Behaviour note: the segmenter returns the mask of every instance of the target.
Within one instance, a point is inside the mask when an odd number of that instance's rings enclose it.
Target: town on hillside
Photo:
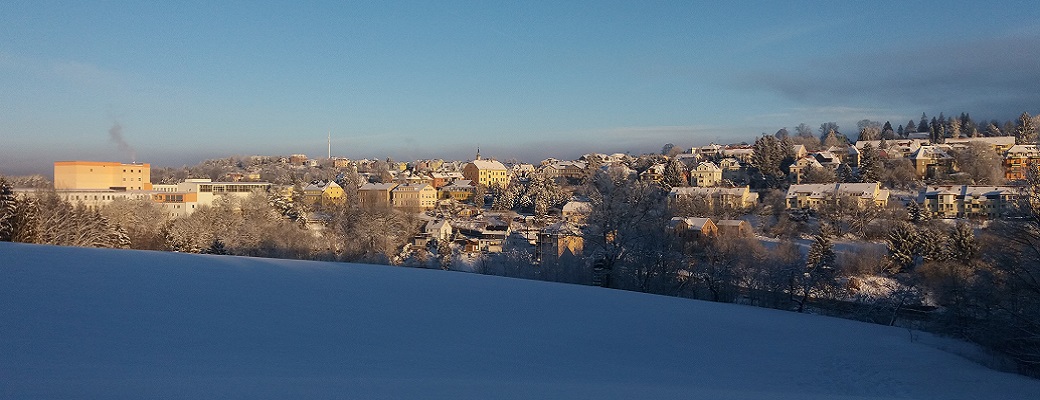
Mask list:
[[[534,164],[477,154],[470,160],[416,160],[319,158],[304,155],[229,157],[182,168],[104,161],[54,161],[52,182],[40,177],[0,177],[0,241],[372,263],[452,270],[572,283],[835,315],[883,323],[952,331],[1028,362],[1040,361],[1040,353],[1014,353],[1038,348],[1040,336],[1012,337],[1015,330],[1035,328],[1036,320],[1017,318],[1034,314],[1038,298],[1021,295],[1040,286],[1026,278],[1040,272],[1040,151],[1036,142],[1038,119],[1024,113],[1015,126],[981,127],[963,115],[892,126],[864,120],[854,142],[839,132],[836,123],[824,123],[817,132],[805,126],[761,136],[748,143],[681,148],[667,143],[658,154],[590,153],[573,160],[546,159]]]

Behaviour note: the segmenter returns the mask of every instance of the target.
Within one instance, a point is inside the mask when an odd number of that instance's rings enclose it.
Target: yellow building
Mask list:
[[[76,161],[59,161],[54,163],[54,188],[59,190],[76,189],[95,189],[152,190],[150,179],[150,165],[145,163],[137,164],[129,164],[113,162]]]
[[[722,169],[712,162],[708,161],[704,161],[699,163],[690,173],[691,177],[690,178],[691,183],[699,187],[708,187],[717,186],[722,180]]]
[[[311,184],[303,188],[305,201],[309,204],[313,205],[319,203],[325,206],[335,204],[342,204],[345,200],[345,192],[341,186],[331,181],[322,185],[315,184]]]
[[[504,188],[508,185],[510,178],[510,172],[502,163],[494,160],[484,160],[478,155],[476,160],[466,164],[463,169],[463,174],[464,178],[479,184],[487,186],[499,186]]]
[[[724,206],[739,209],[745,209],[753,207],[758,203],[758,193],[751,192],[748,186],[730,188],[716,187],[678,187],[672,188],[669,194],[669,200],[674,202],[684,200],[701,200],[711,207],[717,207]]]
[[[1012,214],[1017,210],[1021,199],[1028,197],[1024,188],[1007,186],[928,186],[920,194],[917,201],[934,217],[946,218],[994,219]]]
[[[804,208],[815,209],[830,200],[838,199],[845,206],[853,204],[863,207],[871,204],[883,208],[887,206],[889,191],[881,188],[878,182],[872,183],[804,184],[790,185],[786,198],[788,208]]]
[[[473,198],[475,192],[475,188],[471,180],[458,180],[449,185],[442,187],[440,191],[440,199],[453,199],[459,202],[466,202]]]
[[[394,208],[408,212],[416,213],[431,210],[436,206],[437,196],[437,190],[428,184],[420,184],[416,185],[399,185],[391,191],[392,201]]]

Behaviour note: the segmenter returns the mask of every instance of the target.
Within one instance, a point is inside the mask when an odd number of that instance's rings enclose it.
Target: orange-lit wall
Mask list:
[[[72,161],[60,161],[54,163],[54,181],[55,189],[95,189],[126,188],[126,190],[151,190],[152,186],[150,182],[150,164],[126,164],[115,162]]]

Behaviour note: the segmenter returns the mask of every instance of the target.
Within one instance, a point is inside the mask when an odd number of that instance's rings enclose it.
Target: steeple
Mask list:
[[[475,160],[481,160],[480,151],[478,146],[477,148],[476,156]]]

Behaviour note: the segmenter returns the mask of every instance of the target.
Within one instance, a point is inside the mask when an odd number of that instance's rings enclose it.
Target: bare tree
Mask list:
[[[1003,172],[1003,158],[990,145],[979,142],[968,142],[965,148],[953,150],[953,156],[958,170],[963,173],[967,174],[970,178],[970,184],[981,185],[999,185],[1004,183],[1005,179]]]
[[[587,189],[591,202],[591,211],[588,218],[589,224],[585,234],[586,247],[591,249],[599,272],[597,283],[607,287],[617,287],[628,261],[648,252],[653,244],[663,236],[667,217],[665,206],[666,191],[657,183],[634,180],[631,175],[625,174],[618,170],[599,171]]]

